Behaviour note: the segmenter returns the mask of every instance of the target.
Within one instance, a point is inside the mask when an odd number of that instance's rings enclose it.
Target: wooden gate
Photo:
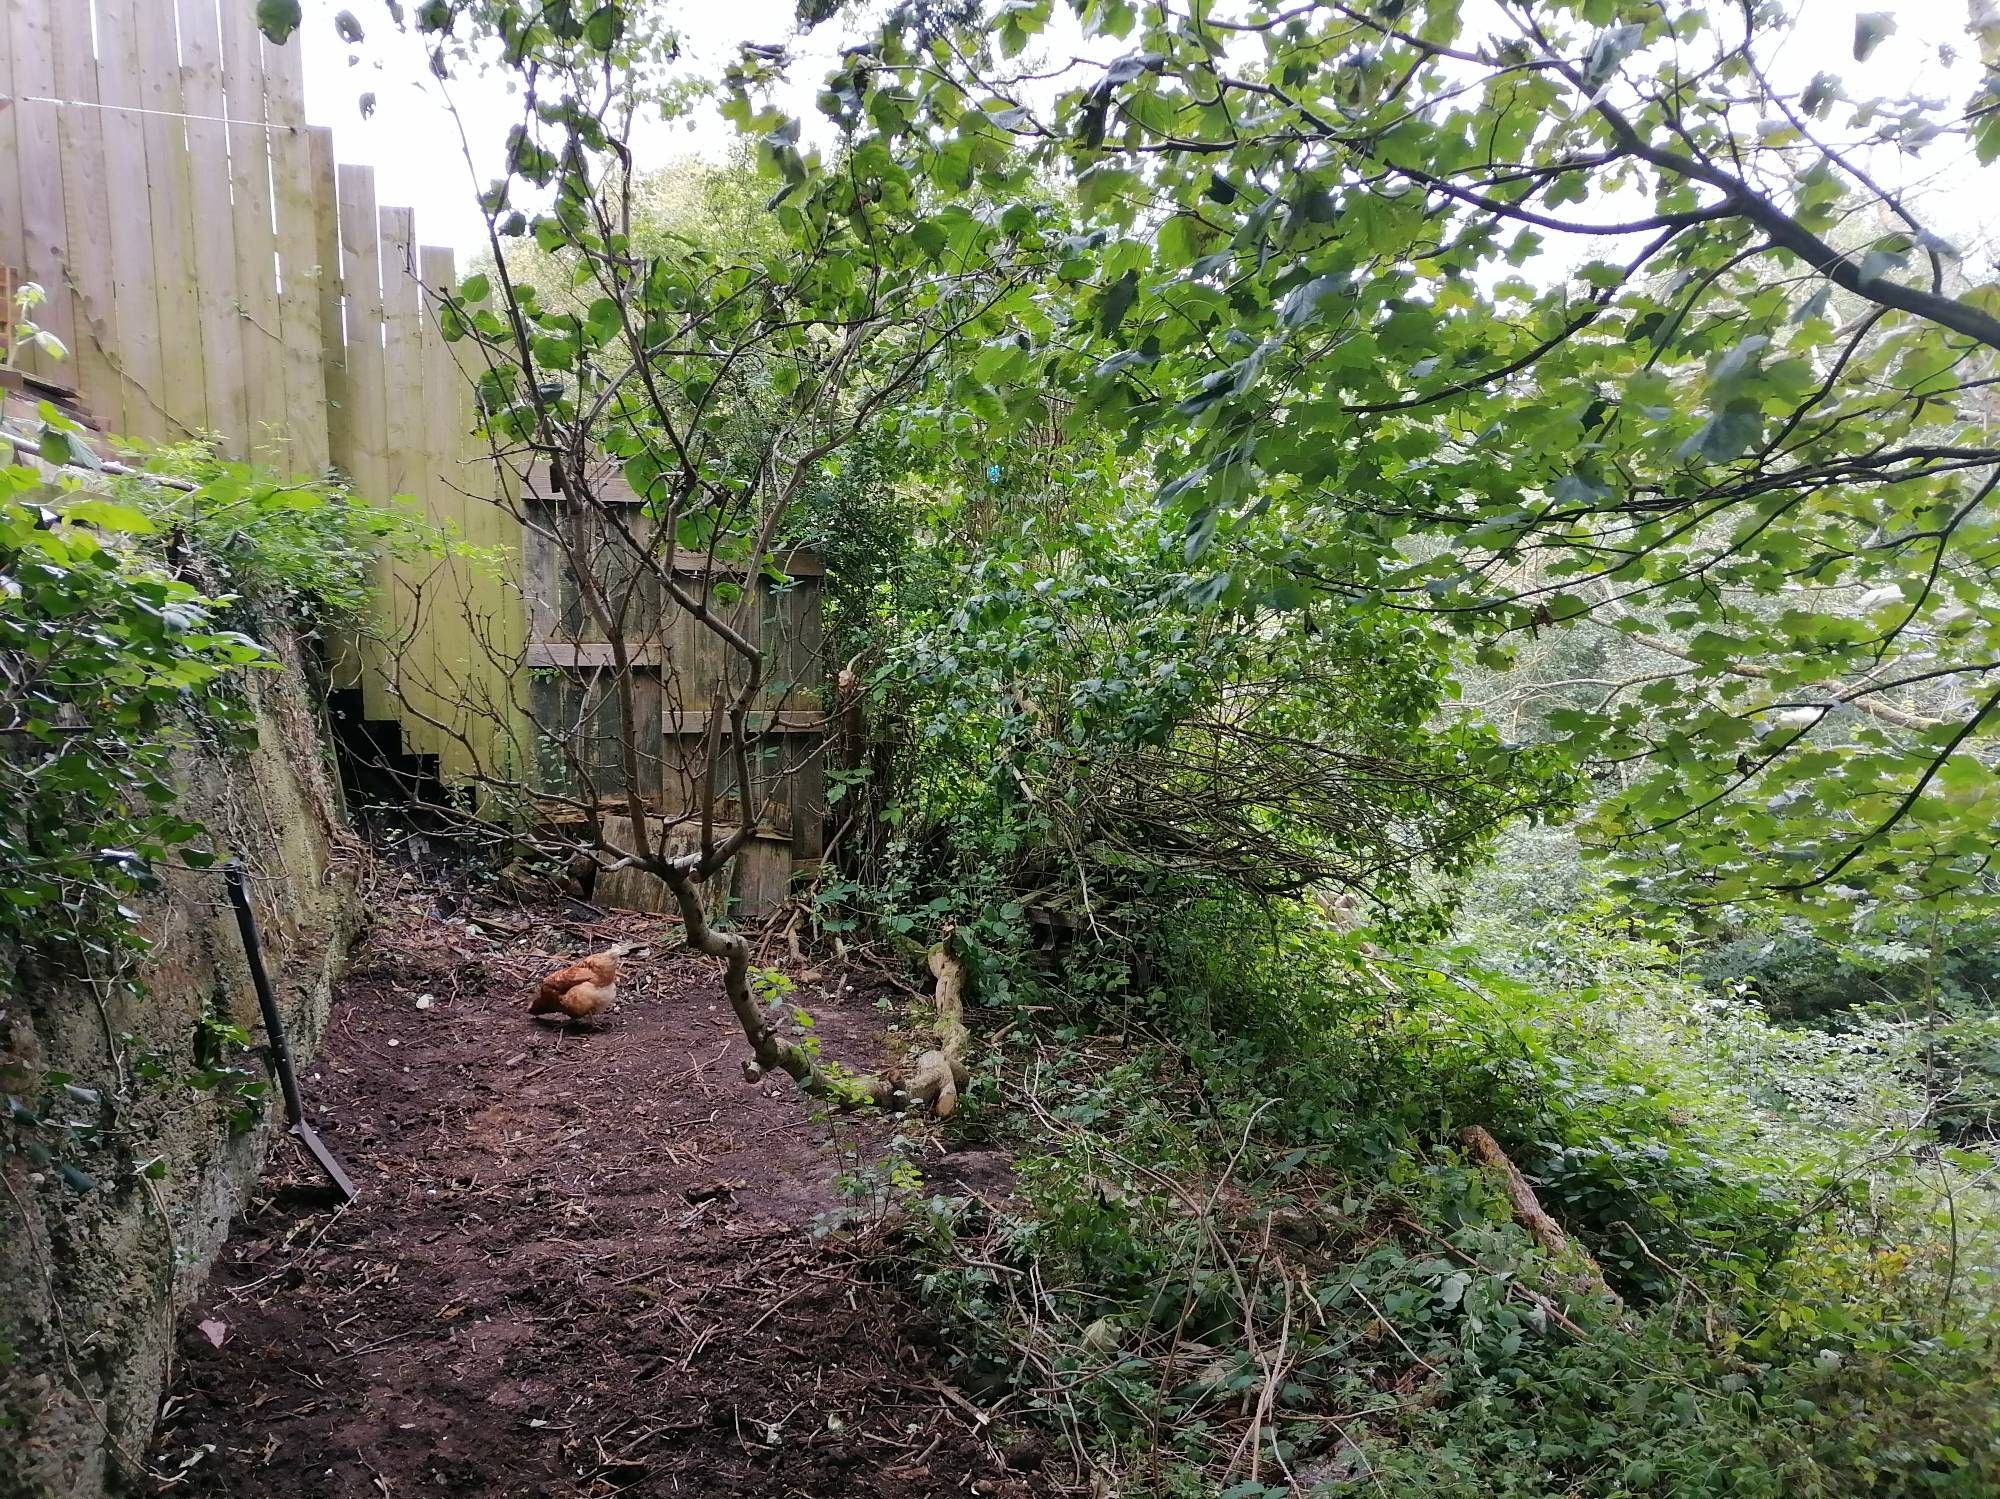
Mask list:
[[[717,609],[765,651],[767,673],[746,722],[750,786],[740,786],[725,706],[743,677],[739,660],[695,618],[662,600],[657,567],[647,553],[655,531],[628,485],[610,474],[595,477],[594,491],[616,514],[570,507],[545,484],[534,486],[524,506],[528,697],[537,732],[536,765],[550,820],[583,820],[597,807],[612,841],[629,847],[627,750],[654,835],[682,844],[695,838],[704,805],[720,830],[739,826],[746,801],[755,813],[756,833],[733,869],[730,891],[740,915],[762,915],[785,897],[798,870],[816,865],[824,849],[824,766],[822,567],[812,554],[796,550],[778,559],[785,581],[760,580],[752,591]],[[741,573],[680,553],[672,572],[688,593],[727,600]],[[610,877],[598,894],[612,903],[664,910],[668,897],[658,882],[637,874]],[[604,583],[610,629],[587,608],[576,586],[573,558]],[[623,643],[631,674],[634,725],[628,734],[611,639]]]

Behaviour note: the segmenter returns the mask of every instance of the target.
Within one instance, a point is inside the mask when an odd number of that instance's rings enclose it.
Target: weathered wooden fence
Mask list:
[[[658,835],[688,837],[704,805],[723,828],[736,825],[747,808],[756,833],[731,871],[729,892],[748,915],[768,910],[787,894],[794,871],[819,860],[824,849],[826,727],[816,688],[826,677],[821,615],[823,570],[813,554],[795,551],[779,557],[785,580],[763,579],[737,602],[718,605],[732,627],[758,643],[766,658],[765,675],[746,720],[749,785],[738,785],[738,762],[721,707],[740,678],[740,665],[713,632],[662,598],[654,527],[630,489],[610,465],[593,479],[594,490],[613,511],[570,511],[537,472],[526,486],[523,587],[529,636],[524,658],[533,720],[540,730],[537,778],[542,786],[574,803],[600,803],[612,809],[611,841],[630,849],[625,764],[628,746],[638,771],[636,783]],[[609,633],[579,596],[572,558],[581,559],[602,585],[630,673],[633,724],[627,728]],[[608,892],[618,903],[671,908],[666,888],[636,875],[611,881]],[[714,581],[701,554],[679,553],[673,569],[687,593],[701,595]]]
[[[73,389],[100,429],[146,443],[207,438],[227,456],[302,475],[337,469],[369,503],[406,506],[487,555],[386,555],[382,564],[379,629],[342,651],[341,685],[361,688],[365,717],[399,724],[403,750],[434,757],[446,783],[520,779],[574,795],[581,770],[607,801],[624,790],[607,757],[603,647],[573,615],[574,589],[546,535],[565,520],[559,503],[530,482],[504,498],[475,428],[469,383],[437,328],[435,295],[456,282],[452,252],[419,244],[411,209],[377,205],[371,169],[337,164],[331,130],[305,125],[300,46],[264,43],[247,0],[0,0],[0,262],[49,292],[40,320],[74,351],[65,364],[36,361],[32,373]],[[762,586],[741,608],[773,652],[772,683],[757,705],[752,788],[706,781],[711,638],[652,611],[640,686],[644,798],[668,820],[712,791],[727,819],[746,797],[759,809],[760,839],[740,870],[738,897],[755,910],[782,892],[794,863],[819,857],[824,806],[813,685],[821,680],[817,568],[797,558],[788,586]],[[593,552],[592,567],[619,567],[615,547]]]
[[[206,436],[228,456],[303,475],[338,468],[371,503],[404,506],[501,559],[518,555],[518,522],[494,497],[492,468],[475,444],[469,390],[424,295],[454,283],[452,252],[418,245],[411,210],[376,205],[371,169],[336,165],[331,130],[305,125],[300,46],[264,43],[243,0],[0,0],[0,259],[49,293],[41,321],[74,351],[62,365],[38,359],[32,372],[75,389],[99,426],[122,437],[160,443]],[[368,717],[400,722],[405,748],[436,757],[447,782],[487,769],[519,769],[519,715],[511,698],[523,641],[518,581],[507,564],[411,553],[384,559],[381,630],[345,655],[343,673],[362,688]]]

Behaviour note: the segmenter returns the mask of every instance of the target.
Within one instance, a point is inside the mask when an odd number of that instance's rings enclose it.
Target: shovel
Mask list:
[[[307,1121],[292,1062],[289,1046],[261,954],[261,945],[248,893],[245,867],[240,860],[233,860],[224,868],[228,894],[235,913],[290,1123],[290,1133],[300,1140],[345,1202],[354,1200],[359,1193],[332,1153]]]

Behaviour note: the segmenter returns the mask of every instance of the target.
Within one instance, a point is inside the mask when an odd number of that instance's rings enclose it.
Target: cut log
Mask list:
[[[1595,1260],[1571,1240],[1556,1220],[1542,1207],[1532,1187],[1490,1133],[1481,1126],[1471,1125],[1460,1130],[1459,1139],[1479,1164],[1500,1180],[1512,1207],[1515,1218],[1558,1265],[1571,1269],[1582,1283],[1580,1289],[1620,1307],[1623,1301],[1609,1286]]]

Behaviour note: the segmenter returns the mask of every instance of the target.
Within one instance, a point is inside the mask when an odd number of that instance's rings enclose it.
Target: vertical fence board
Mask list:
[[[330,127],[312,127],[306,132],[310,178],[308,190],[312,216],[314,255],[320,273],[317,278],[321,373],[328,434],[328,461],[332,463],[335,449],[344,453],[352,446],[347,424],[348,401],[342,285],[343,265],[339,241],[333,141]]]
[[[248,424],[231,446],[235,457],[281,458],[286,421],[282,333],[276,286],[276,262],[264,78],[260,41],[248,7],[225,0],[220,9],[230,177],[234,203],[238,301]]]
[[[165,408],[157,399],[164,382],[153,243],[147,215],[123,206],[146,203],[149,195],[136,29],[131,0],[98,0],[99,40],[97,75],[108,201],[125,211],[107,211],[103,226],[110,244],[118,335],[117,360],[120,376],[118,431],[134,437],[159,439],[170,434]]]
[[[73,294],[64,266],[65,217],[59,168],[59,136],[54,44],[49,9],[18,0],[8,6],[0,53],[11,53],[11,84],[0,80],[0,89],[11,89],[14,149],[18,154],[18,223],[22,243],[20,260],[11,262],[30,280],[42,286],[48,299],[30,317],[72,349],[76,345]],[[70,387],[77,382],[71,363],[37,354],[25,366],[43,377]],[[13,170],[0,142],[0,183]]]
[[[294,470],[321,473],[328,465],[327,394],[324,381],[319,278],[332,270],[319,264],[309,145],[304,124],[301,42],[263,49],[273,171],[274,209],[280,270],[280,311],[287,412]]]
[[[372,168],[339,165],[336,176],[343,291],[348,406],[344,414],[345,451],[334,453],[334,460],[349,473],[362,497],[377,504],[388,504],[392,498],[385,461],[386,427],[383,307],[378,218]],[[389,656],[381,641],[371,637],[360,642],[364,714],[370,719],[387,720],[396,716],[388,690]],[[376,634],[393,634],[393,600],[396,590],[395,563],[386,555],[378,560],[376,575],[377,607]]]
[[[237,306],[238,270],[235,206],[232,201],[221,35],[214,0],[178,0],[191,201],[194,217],[195,304],[203,351],[204,397],[210,427],[239,445],[252,428],[246,382],[243,321]]]
[[[345,288],[346,272],[340,241],[336,167],[331,128],[314,126],[308,133],[316,256],[321,269],[319,281],[322,369],[328,437],[328,464],[353,481],[354,439],[350,414],[351,398],[347,368]],[[363,668],[358,641],[349,631],[340,631],[328,640],[328,671],[333,687],[349,690],[361,685]]]
[[[423,311],[416,271],[413,214],[406,208],[384,208],[380,211],[386,381],[386,496],[392,495],[426,509],[428,477],[423,431]],[[404,706],[405,741],[427,755],[439,753],[434,693],[435,665],[427,623],[437,565],[433,558],[411,558],[399,564],[393,600],[392,672],[396,693]]]
[[[456,286],[455,258],[451,249],[426,246],[419,251],[420,292],[424,305],[424,435],[428,452],[428,511],[432,522],[461,542],[469,540],[463,440],[466,423],[466,389],[451,347],[443,338],[437,316],[443,300]],[[452,728],[441,746],[441,768],[448,779],[462,779],[479,769],[480,725],[472,709],[479,668],[472,569],[464,557],[453,557],[436,570],[427,621],[442,715]]]
[[[195,432],[211,425],[205,404],[202,342],[195,295],[196,273],[193,214],[175,14],[171,0],[143,0],[137,7],[137,38],[147,178],[150,190],[145,209],[151,232],[161,344],[163,385],[156,387],[156,398],[176,435]]]
[[[13,77],[13,43],[9,35],[9,20],[16,5],[14,0],[5,0],[7,10],[0,13],[0,51],[0,91],[10,102],[0,108],[0,187],[11,194],[15,191],[21,159],[18,141],[19,109],[12,101],[18,96]],[[0,266],[20,272],[27,260],[20,216],[10,213],[0,213]]]
[[[89,5],[80,3],[53,8],[56,96],[65,103],[58,110],[58,143],[67,254],[66,277],[74,291],[75,342],[72,347],[79,387],[93,417],[107,430],[120,430],[122,398],[114,360],[121,346],[117,332],[112,254],[107,229],[109,217],[102,111],[98,107],[97,69]]]

